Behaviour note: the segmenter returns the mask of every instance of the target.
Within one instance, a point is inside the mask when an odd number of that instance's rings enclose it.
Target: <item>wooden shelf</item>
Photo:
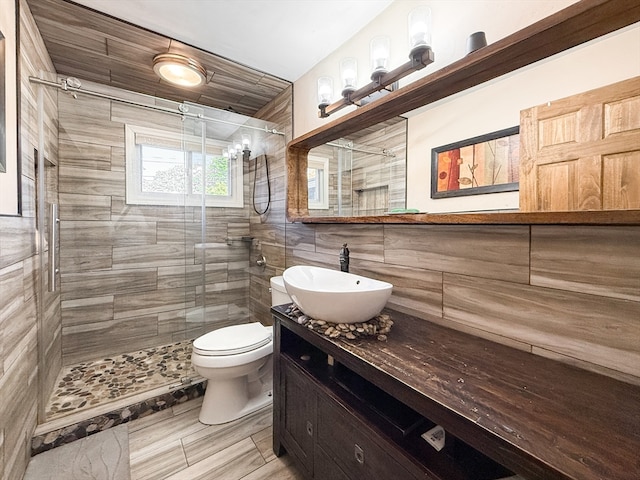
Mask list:
[[[286,153],[288,181],[287,202],[287,218],[291,221],[299,221],[311,223],[441,223],[432,221],[431,217],[399,216],[392,221],[382,217],[350,217],[328,217],[322,220],[309,217],[306,178],[308,150],[339,138],[345,137],[389,119],[463,91],[546,58],[640,21],[640,4],[635,0],[582,0],[556,13],[465,57],[374,102],[357,109],[323,126],[293,140],[288,144]],[[452,221],[446,219],[443,223],[481,223],[478,213]],[[528,219],[508,216],[485,223],[530,223]],[[533,223],[555,223],[560,214],[544,213]],[[589,218],[594,213],[590,212],[565,223],[593,223]],[[613,223],[637,224],[637,211],[633,221],[622,220],[629,212],[621,212],[621,218]],[[506,215],[522,215],[517,212]]]
[[[591,211],[569,212],[498,212],[484,213],[422,214],[394,214],[379,216],[341,217],[290,217],[289,221],[315,224],[349,223],[356,224],[423,224],[442,225],[465,224],[500,225],[527,224],[532,225],[552,224],[557,225],[640,225],[640,210],[628,210],[624,211]]]

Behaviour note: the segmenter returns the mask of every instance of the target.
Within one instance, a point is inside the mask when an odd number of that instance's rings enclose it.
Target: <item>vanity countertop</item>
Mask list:
[[[352,340],[328,339],[299,324],[285,313],[286,305],[272,308],[283,326],[324,350],[338,361],[366,378],[431,420],[444,426],[446,430],[526,478],[592,480],[637,480],[640,476],[640,387],[447,328],[434,323],[395,311],[388,311],[395,323],[386,341],[379,341],[374,337]]]

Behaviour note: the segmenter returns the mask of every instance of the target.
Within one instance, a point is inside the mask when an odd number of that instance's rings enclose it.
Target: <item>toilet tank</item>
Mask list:
[[[276,276],[270,278],[271,292],[271,306],[286,304],[293,302],[287,293],[282,276]]]

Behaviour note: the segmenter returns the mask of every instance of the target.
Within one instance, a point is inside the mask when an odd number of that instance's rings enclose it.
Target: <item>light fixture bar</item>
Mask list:
[[[352,92],[348,93],[341,99],[329,105],[319,105],[319,118],[325,118],[347,106],[355,104],[357,105],[359,101],[378,91],[382,90],[413,72],[420,70],[430,64],[434,62],[434,54],[432,49],[427,46],[422,47],[417,47],[411,52],[409,61],[393,70],[383,74],[379,78],[360,88]]]

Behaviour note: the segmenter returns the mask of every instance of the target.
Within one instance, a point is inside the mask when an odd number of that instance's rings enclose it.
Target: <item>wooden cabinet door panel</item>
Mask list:
[[[384,447],[375,441],[369,429],[339,405],[322,396],[318,396],[318,426],[317,441],[319,446],[334,459],[336,464],[353,480],[374,480],[383,479],[406,480],[415,480],[417,479],[389,454],[390,446]]]
[[[312,380],[307,377],[286,361],[282,361],[284,388],[283,402],[281,415],[283,423],[283,433],[286,449],[299,460],[309,476],[313,476],[313,466],[316,420],[316,395]]]
[[[640,76],[628,80],[522,111],[520,130],[521,147],[520,172],[520,211],[531,211],[625,210],[640,208]]]
[[[340,469],[329,455],[318,445],[316,445],[314,453],[314,478],[318,480],[352,480]]]

